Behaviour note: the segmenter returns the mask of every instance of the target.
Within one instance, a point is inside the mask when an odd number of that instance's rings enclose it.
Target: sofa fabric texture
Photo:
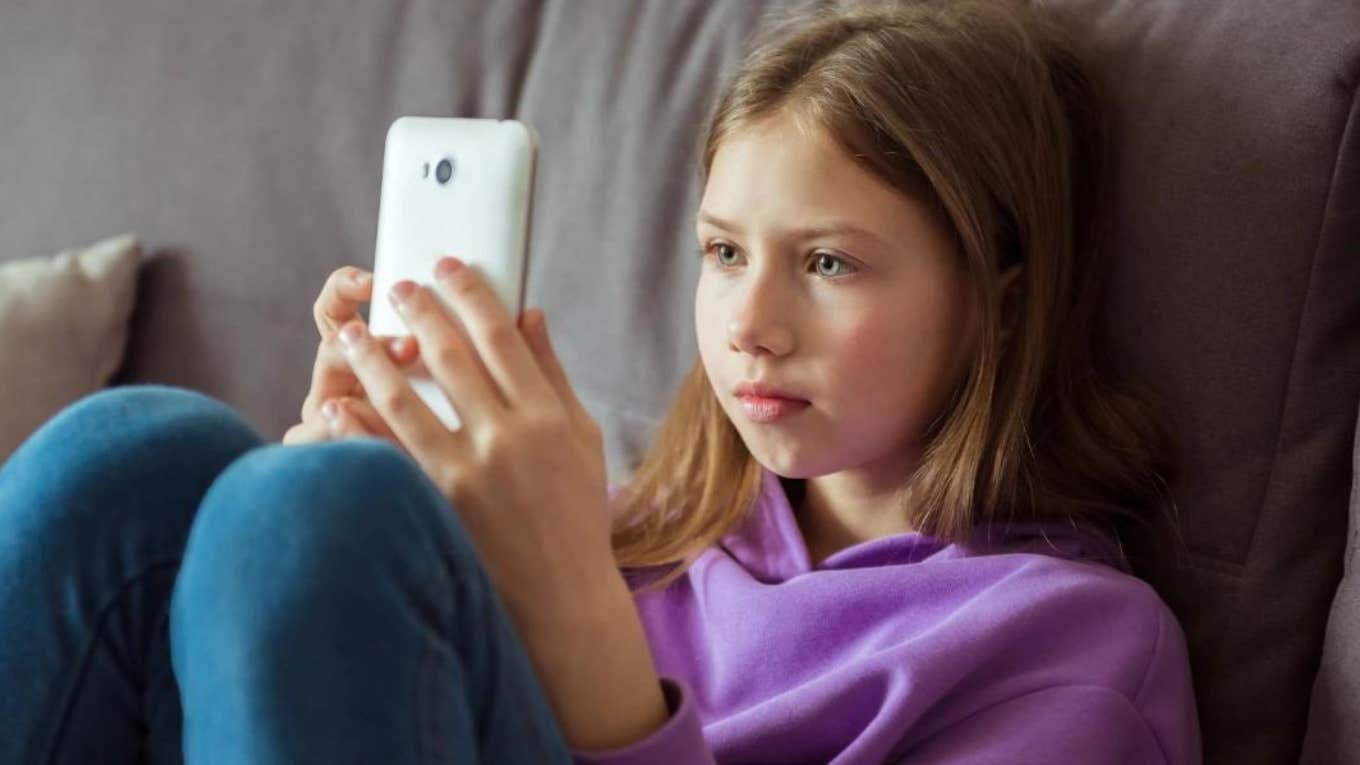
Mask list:
[[[692,225],[699,198],[698,141],[713,98],[766,14],[801,4],[792,0],[468,0],[319,3],[50,0],[0,9],[0,178],[0,207],[25,213],[0,218],[0,252],[42,252],[110,230],[138,229],[147,249],[128,354],[117,381],[175,383],[221,397],[276,439],[298,419],[318,338],[309,310],[328,272],[345,264],[372,264],[384,131],[399,114],[515,118],[532,123],[542,136],[526,304],[545,308],[556,347],[581,398],[605,429],[610,480],[624,481],[697,354],[692,295],[699,267]],[[1069,11],[1098,55],[1097,78],[1110,97],[1113,139],[1104,203],[1111,210],[1105,340],[1121,371],[1148,384],[1165,400],[1180,438],[1181,474],[1172,482],[1185,548],[1161,532],[1126,541],[1135,569],[1159,590],[1187,630],[1208,763],[1297,762],[1313,706],[1328,712],[1309,745],[1324,758],[1360,720],[1355,647],[1360,643],[1356,598],[1333,600],[1342,577],[1360,372],[1360,6],[1349,0],[1051,0],[1043,4]]]
[[[1360,422],[1358,422],[1352,461],[1352,482],[1349,507],[1350,530],[1347,537],[1343,569],[1344,575],[1332,604],[1326,635],[1322,661],[1313,690],[1310,718],[1300,761],[1304,765],[1349,762],[1360,762],[1360,715],[1357,711],[1356,698],[1360,683],[1360,552]]]

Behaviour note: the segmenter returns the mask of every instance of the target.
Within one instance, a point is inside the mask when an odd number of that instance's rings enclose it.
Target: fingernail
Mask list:
[[[362,323],[358,322],[352,322],[341,329],[338,337],[347,349],[351,349],[363,335],[364,331]]]
[[[333,400],[327,400],[321,408],[321,413],[327,422],[334,422],[339,413],[338,407]]]
[[[465,264],[457,258],[452,256],[444,256],[438,262],[436,268],[436,276],[439,278],[447,278],[463,268]]]
[[[356,284],[362,284],[373,276],[370,272],[360,270],[351,274],[351,281]]]
[[[394,307],[400,309],[404,303],[410,296],[414,292],[416,287],[415,283],[409,280],[402,280],[393,285],[389,292],[389,299]]]

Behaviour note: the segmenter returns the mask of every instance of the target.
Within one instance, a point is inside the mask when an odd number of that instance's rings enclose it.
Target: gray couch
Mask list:
[[[147,249],[127,357],[114,383],[153,381],[195,388],[230,402],[275,440],[297,419],[317,339],[309,310],[325,275],[339,265],[372,263],[384,129],[399,114],[517,117],[536,125],[542,138],[527,304],[543,307],[574,385],[606,431],[611,480],[623,479],[694,358],[692,220],[700,194],[694,145],[712,96],[766,10],[789,2],[674,0],[301,2],[144,0],[44,0],[0,5],[0,240],[8,257],[51,252],[125,230],[140,232]],[[1114,96],[1116,131],[1108,204],[1114,205],[1107,337],[1124,371],[1147,381],[1169,402],[1181,437],[1183,471],[1173,484],[1189,558],[1155,534],[1131,540],[1136,566],[1176,611],[1188,633],[1208,763],[1360,762],[1360,599],[1355,570],[1357,518],[1347,516],[1360,386],[1360,4],[1347,0],[1057,0],[1076,12],[1101,55],[1099,77]]]

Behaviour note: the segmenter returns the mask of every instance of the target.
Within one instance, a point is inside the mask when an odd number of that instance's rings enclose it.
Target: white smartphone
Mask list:
[[[437,297],[440,293],[433,287],[435,263],[444,255],[454,255],[476,270],[492,287],[516,321],[523,308],[538,141],[534,128],[516,120],[403,116],[393,122],[386,135],[369,322],[371,334],[404,336],[411,333],[386,297],[391,286],[404,278],[429,287]],[[414,390],[450,430],[461,427],[456,406],[433,379],[419,359],[403,369]],[[445,312],[457,323],[456,314],[441,296]]]

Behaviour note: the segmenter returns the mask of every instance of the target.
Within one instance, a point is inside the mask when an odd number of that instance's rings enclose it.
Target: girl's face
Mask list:
[[[780,115],[730,135],[715,153],[695,229],[704,252],[694,308],[700,356],[719,402],[760,464],[782,476],[802,479],[853,470],[860,488],[898,486],[919,460],[917,438],[945,404],[971,359],[975,323],[964,276],[947,236],[929,218],[925,207],[858,167],[826,134],[800,135],[791,119]],[[809,404],[770,423],[750,419],[734,389],[750,380],[784,389]]]

